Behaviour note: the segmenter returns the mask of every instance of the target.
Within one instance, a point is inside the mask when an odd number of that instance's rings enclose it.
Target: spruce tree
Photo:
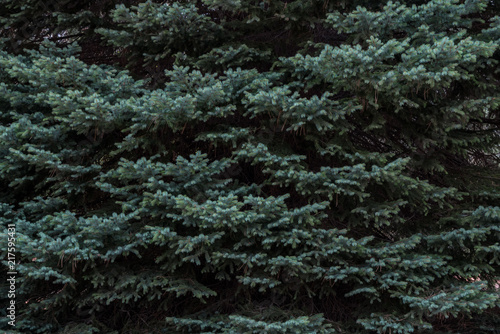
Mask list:
[[[494,333],[500,328],[500,206],[500,122],[499,101],[500,19],[497,2],[484,0],[380,1],[255,1],[243,0],[80,2],[55,1],[44,5],[29,0],[1,2],[0,103],[0,211],[3,270],[8,272],[8,226],[16,225],[16,327],[3,315],[0,326],[11,333]],[[8,282],[2,282],[2,305],[8,305]]]

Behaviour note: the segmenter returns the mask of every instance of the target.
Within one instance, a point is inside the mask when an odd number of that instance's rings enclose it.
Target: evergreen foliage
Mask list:
[[[11,327],[3,315],[0,325],[12,333],[498,333],[500,326],[500,69],[500,6],[494,1],[479,0],[383,1],[260,1],[240,0],[87,2],[8,0],[0,2],[0,211],[3,269],[7,271],[7,224],[16,224],[17,261],[16,328]],[[3,282],[1,298],[7,302],[7,282]]]

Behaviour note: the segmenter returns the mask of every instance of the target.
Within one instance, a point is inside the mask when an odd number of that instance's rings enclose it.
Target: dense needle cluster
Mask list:
[[[10,327],[3,312],[0,326],[11,333],[412,333],[497,333],[500,326],[500,61],[500,5],[494,0],[368,1],[301,0],[281,1],[227,0],[173,1],[124,1],[0,0],[0,210],[2,258],[7,256],[7,226],[15,223],[17,240],[17,327]]]

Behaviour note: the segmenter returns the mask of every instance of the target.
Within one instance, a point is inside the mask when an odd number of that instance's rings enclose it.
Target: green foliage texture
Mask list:
[[[10,326],[3,308],[0,326],[11,333],[379,333],[499,333],[500,323],[500,5],[494,0],[347,1],[335,0],[64,1],[2,0],[0,6],[0,207],[2,270],[7,273],[7,225],[16,225],[16,327]],[[2,305],[7,305],[7,281],[0,283]]]

